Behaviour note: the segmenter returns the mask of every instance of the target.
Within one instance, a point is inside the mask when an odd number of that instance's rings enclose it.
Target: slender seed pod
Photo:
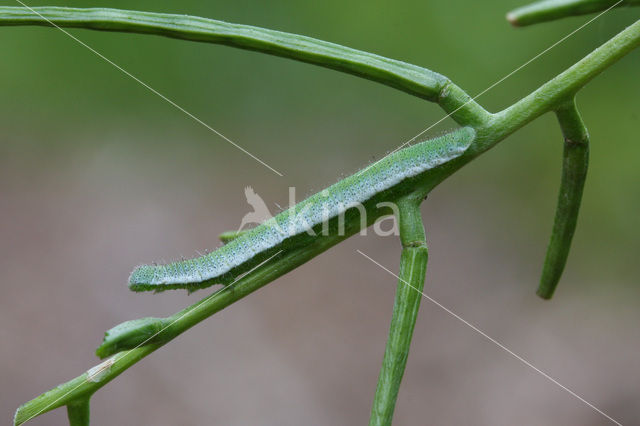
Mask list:
[[[0,25],[34,25],[85,28],[104,31],[114,31],[160,35],[172,38],[227,45],[293,59],[337,70],[379,82],[431,101],[436,101],[441,89],[449,81],[446,77],[422,67],[305,36],[251,26],[226,22],[200,17],[184,15],[101,8],[36,7],[29,9],[22,7],[0,7]]]
[[[562,176],[555,217],[552,233],[545,260],[542,274],[537,294],[544,299],[551,299],[565,267],[576,225],[588,168],[589,138],[587,130],[573,100],[556,110],[556,114],[564,135],[564,141]]]

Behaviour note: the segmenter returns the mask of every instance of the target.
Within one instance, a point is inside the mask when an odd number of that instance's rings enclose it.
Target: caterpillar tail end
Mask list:
[[[173,271],[171,270],[182,269],[192,270],[197,267],[193,259],[167,265],[140,265],[134,269],[129,278],[128,286],[130,290],[137,292],[151,291],[157,293],[169,290],[175,290],[184,289],[191,293],[203,288],[209,287],[215,284],[221,284],[226,285],[234,276],[230,274],[225,274],[212,278],[203,278],[198,272],[189,274],[184,272],[178,276],[171,276],[167,274]]]
[[[145,318],[127,321],[116,326],[106,332],[102,343],[96,350],[96,354],[99,358],[103,359],[122,351],[132,349],[144,345],[152,343],[161,343],[167,340],[168,335],[165,331],[169,324],[168,320],[164,318],[158,318],[148,317]]]

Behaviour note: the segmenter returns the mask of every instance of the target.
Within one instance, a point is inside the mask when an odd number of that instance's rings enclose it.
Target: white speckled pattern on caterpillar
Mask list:
[[[136,268],[130,276],[129,285],[132,290],[139,291],[150,290],[161,291],[165,289],[186,288],[191,290],[225,282],[224,276],[234,269],[284,242],[288,239],[307,232],[311,228],[343,213],[352,206],[363,203],[382,191],[388,190],[406,179],[414,177],[460,156],[466,151],[474,139],[475,131],[469,127],[464,127],[448,134],[405,148],[387,156],[375,163],[320,192],[313,195],[292,208],[288,209],[209,254],[199,257],[163,265],[143,265]]]

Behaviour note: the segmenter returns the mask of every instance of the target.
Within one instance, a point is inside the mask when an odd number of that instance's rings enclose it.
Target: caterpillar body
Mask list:
[[[410,146],[393,153],[273,217],[209,254],[195,258],[162,265],[141,265],[132,272],[129,281],[129,288],[135,291],[161,291],[169,289],[186,289],[191,291],[217,284],[227,285],[240,275],[279,251],[286,251],[301,244],[314,244],[313,228],[335,219],[355,205],[363,205],[383,193],[388,202],[401,195],[406,180],[424,176],[431,170],[460,156],[468,149],[475,137],[475,130],[470,127],[464,127],[445,135]]]

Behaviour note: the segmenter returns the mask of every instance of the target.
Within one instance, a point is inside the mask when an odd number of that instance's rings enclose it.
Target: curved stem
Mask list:
[[[82,28],[98,30],[153,34],[180,39],[226,45],[288,58],[344,72],[381,83],[433,102],[440,102],[442,89],[452,84],[446,77],[422,67],[309,37],[244,25],[230,23],[194,16],[157,13],[101,8],[29,7],[0,7],[0,26],[19,25],[33,25]],[[464,94],[455,94],[446,104],[458,102],[454,109],[465,105],[460,114],[454,114],[453,118],[464,115],[487,115],[486,111],[473,102],[466,105],[459,100],[464,98]]]
[[[89,426],[90,422],[90,407],[89,398],[76,402],[67,404],[67,410],[69,422],[69,426]]]
[[[349,73],[384,84],[437,103],[459,124],[495,128],[496,142],[545,112],[555,109],[558,103],[575,93],[596,75],[636,47],[640,41],[639,20],[576,64],[525,98],[498,114],[490,114],[461,89],[444,76],[424,68],[350,48],[304,36],[191,16],[96,8],[81,9],[57,7],[0,7],[0,26],[17,25],[34,25],[85,28],[89,29],[153,34],[182,39],[228,45],[289,58]],[[500,126],[507,132],[500,133]]]
[[[424,229],[419,208],[420,200],[412,199],[403,199],[398,203],[399,211],[400,236],[403,247],[401,257],[399,277],[389,334],[371,413],[370,422],[371,426],[391,425],[396,402],[400,386],[405,369],[423,290],[428,256]]]
[[[583,15],[602,11],[612,7],[632,6],[636,6],[640,5],[640,0],[543,0],[515,9],[507,14],[507,19],[513,26],[525,26],[550,21],[567,17]]]
[[[589,135],[577,109],[574,98],[572,100],[558,109],[556,114],[564,136],[563,165],[561,183],[552,233],[545,260],[539,287],[536,294],[547,300],[551,298],[563,272],[568,256],[576,226],[585,181],[587,174],[589,150]]]

